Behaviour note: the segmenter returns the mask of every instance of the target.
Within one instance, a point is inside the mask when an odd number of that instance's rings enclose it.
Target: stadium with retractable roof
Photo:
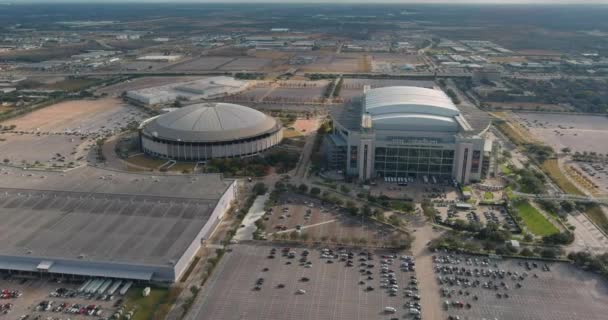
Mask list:
[[[490,169],[493,150],[491,140],[486,139],[486,132],[491,124],[487,115],[473,106],[463,105],[456,107],[444,92],[436,88],[408,87],[402,86],[373,88],[366,86],[362,96],[343,108],[335,111],[331,114],[334,126],[333,133],[326,136],[323,145],[329,169],[342,171],[363,181],[375,178],[390,177],[413,177],[431,181],[451,179],[460,183],[465,183],[478,180]]]

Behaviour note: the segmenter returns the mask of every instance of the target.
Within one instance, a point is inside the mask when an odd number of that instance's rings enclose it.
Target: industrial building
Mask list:
[[[154,117],[143,122],[140,127],[140,139],[142,151],[155,157],[177,160],[194,161],[202,161],[213,158],[242,157],[257,154],[279,143],[282,139],[282,124],[274,118],[256,110],[240,105],[225,103],[203,103],[188,106]]]
[[[90,167],[84,167],[64,173],[56,172],[29,172],[14,168],[0,168],[0,212],[2,245],[0,249],[0,270],[7,273],[36,277],[47,275],[54,278],[81,279],[89,277],[132,280],[144,282],[176,282],[187,268],[204,240],[209,237],[237,195],[236,180],[223,180],[220,175],[160,175],[154,176],[123,172],[116,172]]]
[[[328,169],[341,171],[362,181],[386,177],[406,177],[428,181],[455,180],[461,183],[468,183],[482,178],[483,168],[487,163],[484,150],[488,150],[485,134],[490,124],[489,118],[482,112],[473,106],[462,106],[458,109],[443,91],[436,89],[413,87],[386,87],[372,89],[366,85],[363,95],[342,109],[332,112],[333,126],[333,133],[327,136],[323,144]]]
[[[179,55],[148,55],[146,56],[138,57],[137,60],[142,61],[167,62],[174,62],[178,60],[183,56]]]
[[[173,84],[136,90],[127,91],[126,96],[130,101],[146,105],[151,105],[171,103],[177,100],[191,101],[215,99],[226,96],[235,94],[247,89],[250,84],[246,81],[235,80],[233,77],[219,76],[192,81],[175,83]]]

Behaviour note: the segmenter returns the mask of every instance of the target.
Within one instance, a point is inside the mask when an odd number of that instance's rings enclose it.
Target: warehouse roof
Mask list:
[[[151,136],[167,140],[190,142],[208,142],[227,141],[253,137],[280,129],[281,125],[277,120],[259,111],[244,106],[227,103],[204,103],[187,106],[152,119],[143,125],[143,131]]]
[[[68,173],[52,172],[33,172],[0,167],[0,238],[2,242],[0,249],[0,269],[4,264],[13,265],[10,269],[36,268],[40,266],[47,266],[51,272],[75,266],[62,264],[63,259],[91,263],[109,263],[133,265],[170,266],[180,258],[208,221],[213,209],[232,181],[222,180],[219,175],[163,175],[149,176],[124,172],[119,173],[88,167],[75,169]],[[2,257],[22,257],[39,258],[40,262],[31,266],[17,260],[9,260]],[[51,264],[39,263],[50,260]]]

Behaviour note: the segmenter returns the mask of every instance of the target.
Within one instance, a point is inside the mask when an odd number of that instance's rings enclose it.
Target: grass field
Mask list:
[[[502,123],[496,123],[495,126],[516,145],[518,146],[522,146],[523,144],[528,143],[528,141],[512,128],[508,123],[504,122]]]
[[[79,78],[75,79],[66,79],[55,83],[49,84],[45,86],[46,89],[71,91],[73,92],[83,90],[95,84],[100,81],[96,79]]]
[[[530,232],[538,236],[544,236],[554,234],[560,231],[550,222],[534,207],[528,202],[524,201],[517,203],[515,207],[518,211],[524,222]]]
[[[487,191],[485,192],[484,193],[484,199],[487,200],[493,200],[494,198],[494,194],[492,192],[488,191]]]
[[[541,167],[546,174],[566,193],[578,195],[584,195],[573,183],[569,181],[567,177],[562,173],[560,169],[556,159],[549,159],[544,162]]]
[[[169,294],[169,290],[165,288],[152,288],[149,296],[143,297],[142,293],[143,289],[142,287],[135,287],[130,289],[125,299],[125,312],[135,309],[136,310],[131,320],[148,320],[153,319],[156,311],[160,309],[159,307],[166,302]]]
[[[505,164],[501,164],[500,167],[503,173],[503,174],[508,175],[512,173],[512,171],[510,167]]]
[[[598,205],[591,205],[593,206],[589,206],[585,212],[590,219],[603,230],[603,231],[608,233],[608,219],[601,209]]]

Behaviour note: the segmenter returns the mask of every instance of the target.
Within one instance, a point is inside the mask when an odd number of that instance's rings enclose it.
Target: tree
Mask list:
[[[523,248],[520,252],[520,255],[528,257],[532,256],[535,254],[530,249],[526,247],[527,248]]]
[[[308,191],[308,187],[307,185],[302,183],[302,185],[301,183],[298,187],[298,190],[303,193],[307,192]]]
[[[355,203],[351,201],[347,201],[346,206],[347,211],[352,215],[357,215],[359,212],[359,207],[358,209]]]
[[[370,217],[372,215],[372,211],[369,205],[367,205],[367,204],[363,206],[361,210],[362,215],[367,216],[365,217]]]
[[[523,238],[525,242],[532,242],[534,239],[533,235],[530,233],[526,233]]]
[[[350,188],[348,188],[348,187],[344,185],[340,185],[340,191],[344,193],[348,193],[350,192]]]
[[[557,250],[549,248],[542,249],[540,253],[542,257],[545,258],[553,259],[557,257],[559,253]]]
[[[312,187],[310,190],[310,194],[314,196],[318,196],[321,192],[320,188],[316,187]]]
[[[257,195],[262,195],[266,193],[267,192],[267,188],[265,184],[262,182],[257,182],[252,189],[253,192]]]
[[[568,213],[572,212],[574,209],[574,205],[572,202],[563,200],[565,201],[560,202],[560,205],[563,210]]]
[[[275,189],[279,191],[284,191],[286,187],[284,183],[280,181],[277,181],[275,184]]]

